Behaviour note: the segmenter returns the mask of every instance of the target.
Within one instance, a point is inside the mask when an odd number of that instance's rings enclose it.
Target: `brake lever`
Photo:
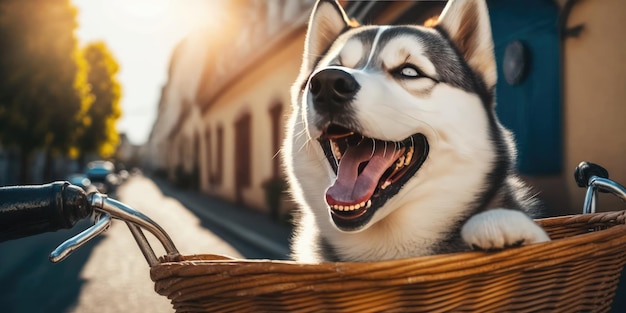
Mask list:
[[[50,253],[49,260],[53,263],[57,263],[64,260],[76,250],[80,248],[90,240],[94,238],[103,232],[109,229],[111,222],[111,218],[110,214],[101,212],[102,213],[96,213],[95,218],[95,224],[78,234],[66,240]]]

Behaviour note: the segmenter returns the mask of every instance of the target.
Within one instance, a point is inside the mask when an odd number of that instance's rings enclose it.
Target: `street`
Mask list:
[[[88,222],[80,222],[74,229],[44,234],[0,244],[0,311],[8,313],[55,312],[73,312],[77,313],[98,312],[174,312],[168,299],[157,294],[149,277],[149,268],[126,225],[116,219],[111,228],[101,236],[93,240],[59,264],[53,264],[48,261],[48,255],[58,244],[89,226]],[[279,258],[287,252],[288,228],[279,224],[275,230],[262,230],[255,234],[255,228],[245,227],[248,232],[233,231],[233,227],[240,227],[237,220],[224,221],[225,226],[219,221],[210,221],[205,215],[192,212],[202,212],[208,198],[191,192],[187,193],[170,187],[163,183],[158,183],[138,174],[120,187],[115,198],[146,214],[166,230],[182,254],[210,253],[249,258]],[[148,239],[159,256],[164,253],[157,240],[148,235]],[[225,219],[230,216],[218,213],[212,213]],[[245,214],[238,217],[245,224]],[[178,197],[184,200],[187,207],[179,202]],[[272,239],[282,235],[286,237],[278,240]],[[229,211],[241,211],[240,207]],[[217,209],[214,201],[212,209]]]

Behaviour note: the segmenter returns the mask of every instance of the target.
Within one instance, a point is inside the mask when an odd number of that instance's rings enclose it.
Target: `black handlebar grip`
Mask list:
[[[86,194],[82,189],[67,182],[55,182],[51,184],[26,186],[12,186],[0,188],[0,242],[58,230],[71,228],[80,220],[90,216],[93,211]]]
[[[581,187],[588,187],[589,179],[593,176],[609,179],[609,175],[608,171],[599,165],[590,162],[582,161],[576,168],[574,173],[574,177],[578,186]]]

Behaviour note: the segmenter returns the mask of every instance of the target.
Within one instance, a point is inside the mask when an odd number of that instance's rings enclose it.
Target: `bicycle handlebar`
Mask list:
[[[577,166],[574,173],[574,177],[578,187],[584,188],[589,187],[590,181],[593,176],[607,179],[609,178],[609,174],[607,170],[601,166],[597,164],[589,162],[583,161]]]
[[[77,222],[93,215],[95,221],[94,225],[62,243],[50,254],[50,260],[55,263],[64,259],[74,251],[107,229],[111,223],[111,219],[117,219],[122,220],[126,223],[150,266],[157,265],[159,261],[154,251],[147,240],[141,229],[145,229],[151,233],[160,241],[169,257],[175,258],[179,253],[168,234],[155,222],[140,212],[122,203],[97,192],[86,194],[80,187],[72,185],[68,182],[56,182],[43,185],[19,186],[0,187],[0,242],[73,227]]]
[[[0,187],[0,242],[34,235],[42,233],[72,228],[77,222],[91,215],[93,210],[88,201],[86,193],[82,189],[67,182],[56,182],[42,185]]]

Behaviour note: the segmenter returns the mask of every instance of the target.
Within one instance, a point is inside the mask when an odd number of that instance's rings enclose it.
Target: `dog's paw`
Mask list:
[[[471,217],[462,228],[461,235],[464,241],[472,248],[478,250],[498,250],[511,247],[534,243],[550,241],[550,239],[546,232],[527,215],[520,211],[505,209],[495,209],[486,211]]]

